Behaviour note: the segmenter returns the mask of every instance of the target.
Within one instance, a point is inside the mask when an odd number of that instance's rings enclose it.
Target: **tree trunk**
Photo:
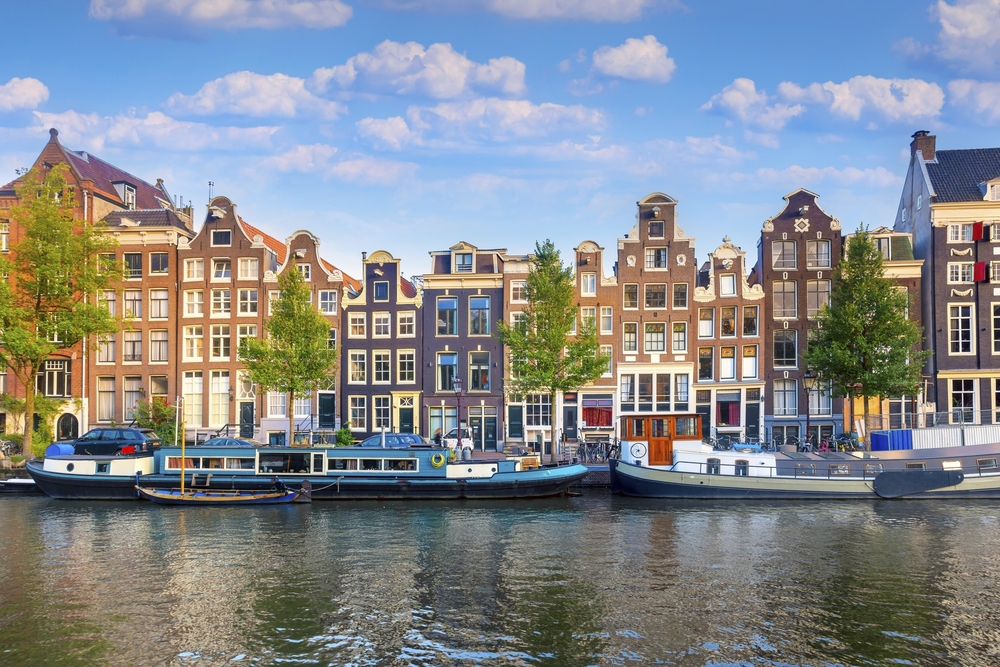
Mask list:
[[[33,460],[32,441],[34,416],[35,390],[35,374],[31,373],[25,383],[25,409],[24,424],[22,446],[22,454],[27,461]]]
[[[864,441],[867,449],[870,450],[870,444],[871,440],[870,435],[870,426],[869,422],[870,414],[869,397],[865,395],[863,399],[864,403]]]
[[[288,446],[295,446],[294,436],[295,432],[294,413],[294,409],[295,391],[288,391],[288,409],[289,425]]]
[[[550,422],[550,434],[551,444],[550,459],[549,463],[553,464],[557,463],[557,457],[556,453],[557,449],[557,435],[556,394],[553,390],[550,394],[551,417]],[[543,442],[543,453],[544,451],[544,440]]]

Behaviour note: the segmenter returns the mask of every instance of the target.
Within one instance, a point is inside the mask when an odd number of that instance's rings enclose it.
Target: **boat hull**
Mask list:
[[[874,489],[874,479],[843,479],[788,477],[761,477],[680,472],[634,465],[613,459],[609,464],[612,492],[628,496],[679,499],[870,499],[879,498]],[[909,498],[1000,498],[1000,475],[967,476],[957,485],[916,492],[897,497]]]
[[[256,506],[293,503],[299,495],[297,491],[268,492],[201,491],[203,490],[181,492],[179,489],[156,489],[141,487],[136,487],[136,491],[143,498],[158,504],[169,505],[214,506]]]

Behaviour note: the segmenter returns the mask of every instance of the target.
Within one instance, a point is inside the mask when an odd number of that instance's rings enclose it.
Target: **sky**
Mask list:
[[[0,179],[6,182],[38,155],[54,126],[64,146],[92,153],[150,182],[163,178],[169,191],[195,204],[200,225],[210,189],[233,200],[244,219],[280,239],[304,228],[322,238],[321,253],[351,275],[361,275],[361,253],[383,249],[402,259],[406,276],[430,271],[428,252],[466,241],[479,247],[529,253],[538,240],[551,239],[567,258],[584,239],[606,247],[606,273],[616,257],[616,240],[633,228],[636,201],[655,191],[677,199],[678,224],[695,239],[700,262],[728,236],[754,260],[761,225],[782,209],[783,196],[801,187],[816,192],[824,210],[840,219],[845,230],[892,225],[907,167],[910,136],[916,129],[934,132],[939,149],[1000,146],[1000,0],[791,1],[657,0],[34,0],[6,5],[0,64]]]

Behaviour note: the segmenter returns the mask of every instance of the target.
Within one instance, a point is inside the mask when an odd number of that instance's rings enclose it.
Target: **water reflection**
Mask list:
[[[1000,628],[996,574],[1000,557],[1000,504],[990,502],[752,503],[667,503],[590,496],[518,503],[335,503],[269,508],[167,508],[137,503],[73,503],[34,498],[0,499],[0,637],[0,664],[93,665],[225,664],[440,665],[477,663],[513,665],[742,664],[997,664]]]

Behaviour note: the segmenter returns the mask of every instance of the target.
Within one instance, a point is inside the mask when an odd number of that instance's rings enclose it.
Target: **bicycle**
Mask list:
[[[16,453],[20,453],[14,442],[5,440],[0,440],[0,451],[5,457],[9,457]]]

